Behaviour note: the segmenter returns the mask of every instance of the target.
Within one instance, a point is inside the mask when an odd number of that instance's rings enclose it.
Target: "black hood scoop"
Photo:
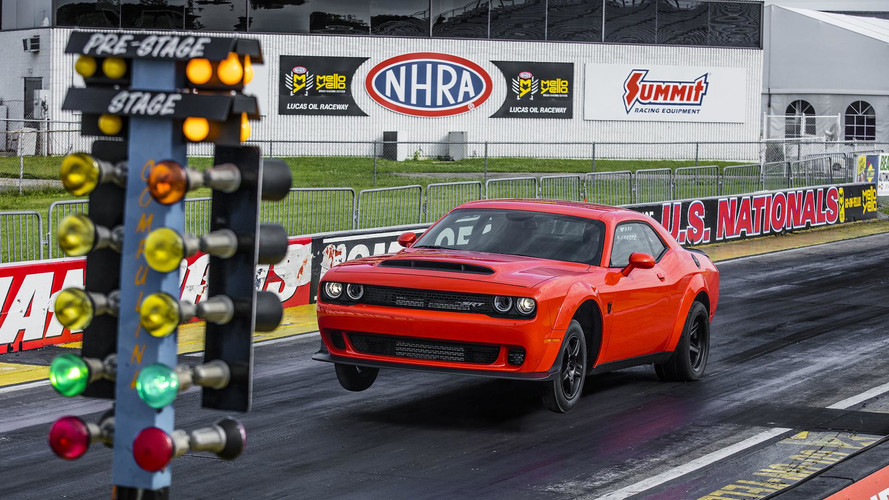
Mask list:
[[[494,270],[490,268],[482,266],[463,263],[440,261],[403,259],[391,259],[380,262],[379,267],[389,267],[407,269],[430,270],[448,272],[457,272],[474,274],[489,275],[494,274]]]

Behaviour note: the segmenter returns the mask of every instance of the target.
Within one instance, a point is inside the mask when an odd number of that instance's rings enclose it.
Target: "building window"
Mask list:
[[[815,121],[815,111],[812,105],[808,102],[804,100],[796,100],[788,105],[785,112],[785,138],[796,138],[806,136],[814,136],[816,132]]]
[[[546,18],[546,3],[542,0],[500,0],[491,4],[490,11],[490,38],[495,39],[540,40],[545,40]]]
[[[604,42],[650,44],[656,43],[657,23],[656,25],[657,3],[653,0],[606,0],[604,14],[605,19],[604,34]]]
[[[602,18],[603,4],[601,0],[549,0],[547,14],[547,40],[569,41],[602,42]]]
[[[844,119],[845,131],[845,140],[851,140],[875,141],[876,137],[876,122],[874,109],[870,104],[864,101],[855,101],[846,110]]]
[[[489,2],[485,0],[432,0],[432,37],[464,38],[489,38]]]

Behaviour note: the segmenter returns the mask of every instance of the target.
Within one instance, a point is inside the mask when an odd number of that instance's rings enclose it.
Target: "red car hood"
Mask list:
[[[448,250],[418,249],[413,250],[409,249],[395,254],[388,254],[351,260],[334,267],[330,272],[352,274],[367,274],[376,275],[381,273],[416,277],[431,276],[512,285],[530,288],[556,277],[586,272],[590,268],[587,264],[556,261],[522,256]]]

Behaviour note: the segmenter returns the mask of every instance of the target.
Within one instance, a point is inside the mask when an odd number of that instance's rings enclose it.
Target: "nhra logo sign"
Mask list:
[[[374,66],[367,75],[365,84],[367,92],[373,100],[392,111],[413,116],[428,117],[452,116],[472,110],[486,101],[492,92],[492,80],[488,73],[474,62],[452,55],[435,53],[413,53],[390,58]]]
[[[700,106],[703,102],[704,97],[707,93],[708,84],[707,80],[708,74],[704,74],[693,81],[684,82],[645,80],[649,70],[633,70],[629,75],[624,83],[624,105],[628,115],[637,103],[645,105],[673,105]]]

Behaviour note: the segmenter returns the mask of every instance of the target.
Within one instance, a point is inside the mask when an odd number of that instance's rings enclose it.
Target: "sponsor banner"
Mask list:
[[[368,58],[297,56],[282,56],[280,58],[279,107],[278,113],[284,115],[367,116],[354,101],[352,94],[353,77],[356,69]]]
[[[395,112],[417,117],[436,117],[451,116],[471,111],[486,101],[492,92],[492,78],[482,67],[471,61],[454,55],[429,52],[405,54],[387,59],[374,66],[365,77],[365,88],[369,96],[380,105]]]
[[[573,115],[573,63],[556,63],[492,61],[503,74],[506,82],[507,96],[499,110],[490,118],[552,118],[571,119]]]
[[[587,64],[585,68],[584,91],[584,120],[606,120],[708,122],[744,122],[746,110],[746,72],[745,68],[676,66]]]
[[[420,235],[430,224],[406,226],[395,228],[380,228],[368,230],[361,230],[342,233],[329,233],[312,239],[312,277],[311,300],[314,304],[317,294],[317,288],[320,278],[332,267],[343,262],[357,258],[396,252],[402,248],[397,242],[398,236],[410,230]]]
[[[889,196],[889,155],[883,154],[877,155],[859,155],[858,160],[858,166],[856,178],[858,182],[877,182],[878,197]]]
[[[873,184],[861,183],[785,190],[739,195],[658,203],[627,207],[651,216],[663,225],[682,245],[695,245],[760,236],[872,218],[876,218],[877,206],[876,188]]]
[[[77,258],[4,265],[0,266],[0,353],[40,348],[48,345],[80,341],[82,333],[66,330],[55,318],[53,306],[57,292],[70,287],[83,287],[85,259]],[[286,308],[310,303],[310,290],[312,281],[312,244],[309,238],[293,238],[283,261],[274,265],[261,265],[257,267],[256,288],[277,293]],[[195,255],[183,261],[180,267],[180,299],[196,303],[206,298],[206,280],[209,257],[205,255]]]

